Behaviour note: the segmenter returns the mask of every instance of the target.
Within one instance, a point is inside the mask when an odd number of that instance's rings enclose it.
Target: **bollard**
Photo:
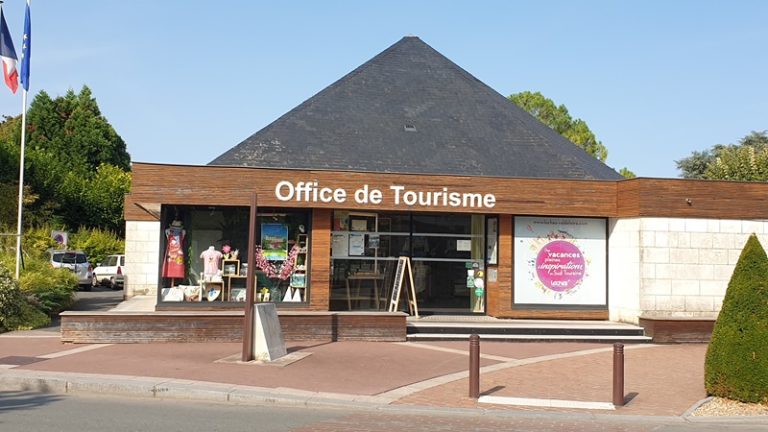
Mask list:
[[[472,334],[469,338],[469,397],[475,399],[479,399],[479,388],[480,344],[480,337],[476,334]]]
[[[613,406],[624,406],[624,345],[620,343],[614,343],[613,368]]]

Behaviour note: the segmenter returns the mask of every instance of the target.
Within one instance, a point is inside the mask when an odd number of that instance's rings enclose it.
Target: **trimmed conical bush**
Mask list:
[[[705,383],[708,393],[712,395],[747,402],[768,402],[768,256],[755,235],[751,234],[739,258],[728,286],[721,310],[715,325],[705,360]]]

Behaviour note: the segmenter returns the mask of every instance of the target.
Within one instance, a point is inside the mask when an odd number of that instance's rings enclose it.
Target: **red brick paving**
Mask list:
[[[278,387],[320,392],[374,395],[444,375],[467,370],[468,358],[465,354],[439,351],[420,347],[425,344],[465,351],[467,343],[453,342],[400,344],[363,342],[337,342],[323,344],[289,343],[289,351],[302,350],[313,354],[295,363],[283,367],[214,363],[214,361],[240,352],[241,344],[206,343],[144,344],[114,345],[20,367],[33,370],[159,377],[237,384],[273,388]],[[668,345],[625,350],[626,362],[625,394],[638,393],[626,407],[611,412],[618,414],[662,415],[679,415],[705,396],[703,385],[703,363],[707,345]],[[481,377],[481,391],[496,396],[507,396],[609,402],[611,398],[611,352],[560,359],[484,373]],[[612,344],[543,343],[481,343],[481,353],[514,358],[527,358],[599,348],[610,348]],[[477,403],[467,397],[468,383],[463,379],[418,392],[400,399],[396,404],[475,408]],[[62,344],[53,338],[0,338],[0,356],[35,356],[82,347],[83,345]],[[548,409],[490,405],[482,404],[483,409],[544,411]],[[609,411],[557,410],[548,411],[606,413]],[[498,363],[494,361],[482,360],[482,367]]]
[[[610,347],[610,344],[567,342],[536,343],[530,342],[485,342],[481,340],[481,354],[500,356],[517,359],[521,359],[540,356],[593,349]],[[468,341],[445,341],[447,342],[438,341],[436,342],[415,342],[414,345],[421,345],[421,344],[465,351],[468,351]]]
[[[241,344],[198,344],[194,343],[142,344],[113,345],[96,350],[30,365],[24,369],[36,370],[163,377],[275,388],[284,387],[312,391],[373,395],[415,382],[468,369],[467,356],[386,343],[364,342],[336,342],[325,344],[289,344],[290,351],[298,347],[313,354],[286,367],[217,363],[213,361],[241,352]],[[496,362],[483,360],[481,365],[488,365]]]
[[[593,412],[640,415],[681,415],[696,402],[706,397],[703,381],[703,362],[706,351],[706,344],[692,345],[671,345],[625,350],[625,394],[638,393],[627,405],[614,411],[588,411]],[[612,390],[612,352],[556,360],[481,374],[480,392],[498,396],[555,399],[602,402],[611,402]],[[476,407],[521,410],[542,410],[562,412],[583,412],[585,410],[549,409],[481,404],[467,397],[469,383],[465,379],[420,392],[401,399],[396,403],[450,407]]]
[[[450,416],[435,414],[424,415],[371,413],[358,413],[306,426],[292,430],[296,432],[385,432],[397,431],[442,432],[491,432],[514,431],[541,432],[561,431],[566,432],[649,432],[659,428],[659,423],[634,421],[630,426],[625,419],[623,424],[606,419],[588,418],[584,419],[550,417],[511,417],[502,418],[478,415]]]
[[[59,338],[20,338],[0,337],[0,358],[8,356],[36,356],[58,352],[87,345],[80,345],[74,346],[61,343]]]

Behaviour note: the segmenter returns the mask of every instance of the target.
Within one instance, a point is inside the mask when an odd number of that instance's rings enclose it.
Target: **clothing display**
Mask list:
[[[219,264],[222,258],[222,253],[216,250],[215,250],[214,246],[210,246],[209,248],[201,253],[200,258],[204,260],[204,274],[209,275],[217,274],[219,270]]]
[[[166,240],[166,249],[162,272],[162,277],[167,278],[185,278],[185,269],[183,243],[186,231],[181,226],[180,222],[174,221],[169,228],[165,230]]]

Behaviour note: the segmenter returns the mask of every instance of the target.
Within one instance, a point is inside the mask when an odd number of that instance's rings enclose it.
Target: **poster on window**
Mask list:
[[[261,240],[262,254],[266,259],[274,261],[283,261],[287,259],[288,243],[288,227],[284,224],[261,224]]]
[[[360,256],[364,255],[365,249],[365,235],[361,234],[349,233],[349,243],[348,254],[351,256]]]
[[[515,217],[514,257],[514,304],[569,305],[606,305],[606,223],[605,219],[545,217]]]

